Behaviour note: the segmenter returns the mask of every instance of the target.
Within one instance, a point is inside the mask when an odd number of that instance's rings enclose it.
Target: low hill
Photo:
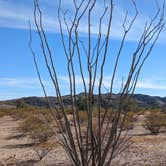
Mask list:
[[[133,97],[135,102],[138,107],[150,109],[151,108],[164,108],[166,105],[166,97],[152,96],[141,94],[135,94]],[[16,107],[19,101],[23,101],[26,104],[31,106],[40,107],[47,107],[48,104],[47,103],[46,99],[43,97],[27,97],[23,98],[17,99],[2,101],[0,101],[0,107]],[[64,105],[67,107],[70,107],[71,105],[71,99],[69,95],[65,95],[67,96],[63,96]],[[115,108],[119,100],[119,94],[112,94],[112,104]],[[55,97],[49,97],[49,100],[51,104],[53,107],[58,106],[58,99]],[[109,94],[102,94],[102,102],[103,106],[108,103]],[[83,96],[85,94],[81,93],[77,95],[77,99]],[[95,94],[94,96],[94,102],[98,101],[97,100],[97,96]]]

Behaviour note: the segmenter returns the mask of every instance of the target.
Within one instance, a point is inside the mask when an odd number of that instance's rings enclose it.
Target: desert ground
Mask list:
[[[18,131],[20,120],[15,120],[10,116],[6,116],[1,118],[0,119],[0,162],[2,166],[8,165],[33,166],[31,165],[40,166],[56,166],[60,165],[64,166],[71,165],[63,149],[58,145],[52,150],[40,161],[33,144],[30,139],[20,134],[19,129]],[[129,133],[132,137],[133,144],[116,158],[114,159],[113,164],[115,166],[166,166],[166,133],[161,133],[158,135],[152,135],[141,126],[141,124],[144,119],[144,115],[139,115],[134,127]]]

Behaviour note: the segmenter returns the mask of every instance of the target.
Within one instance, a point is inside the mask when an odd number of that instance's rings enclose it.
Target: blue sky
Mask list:
[[[31,20],[33,31],[33,46],[36,52],[44,82],[47,88],[49,95],[54,95],[54,91],[45,67],[43,59],[41,57],[40,43],[33,24],[33,0],[0,0],[0,59],[1,57],[0,66],[0,100],[11,99],[26,96],[42,96],[43,93],[38,80],[35,69],[32,56],[28,46],[29,37],[28,20]],[[150,57],[146,63],[141,73],[137,86],[136,93],[140,93],[161,96],[166,96],[166,72],[165,67],[166,29],[164,29]],[[66,65],[63,54],[64,55],[60,39],[57,17],[57,0],[40,0],[41,7],[43,11],[43,22],[49,41],[52,50],[54,55],[54,59],[58,74],[58,78],[61,86],[62,94],[67,94],[69,90],[68,80],[66,70]],[[116,91],[120,86],[120,81],[127,71],[130,58],[130,54],[135,47],[138,40],[138,37],[142,31],[145,20],[148,20],[150,16],[154,16],[155,6],[155,0],[149,1],[141,0],[137,0],[138,8],[140,12],[132,30],[127,38],[122,58],[120,61],[117,77],[116,77],[114,90]],[[125,11],[129,10],[129,19],[131,19],[133,15],[133,9],[131,6],[131,0],[115,0],[115,12],[111,34],[111,43],[110,50],[114,50],[110,54],[115,54],[121,38],[121,23],[124,17]],[[101,10],[101,5],[102,0],[97,0],[96,12],[93,16],[93,21],[92,23],[93,27],[92,31],[94,35],[92,41],[95,41],[97,29],[97,19]],[[82,26],[80,30],[82,40],[86,41],[87,28],[86,27],[86,18],[81,22]],[[111,74],[111,70],[108,63],[106,67],[104,80],[104,84],[107,88]],[[72,9],[71,1],[67,0],[62,0],[63,4],[62,5],[64,9]],[[80,73],[76,73],[78,92],[81,92],[82,83],[80,80]],[[159,4],[163,0],[158,0]]]

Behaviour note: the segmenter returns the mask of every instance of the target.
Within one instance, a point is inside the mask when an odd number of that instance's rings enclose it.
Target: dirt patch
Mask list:
[[[70,163],[63,149],[58,145],[43,158],[40,162],[32,144],[31,140],[24,136],[18,132],[19,123],[22,121],[16,121],[9,116],[7,116],[0,119],[0,163],[3,165],[8,164],[12,165],[16,164],[22,166],[51,166],[69,166]],[[141,124],[144,119],[145,118],[141,115],[138,120],[135,124],[134,129],[129,132],[129,135],[133,136],[131,140],[135,143],[131,147],[127,149],[121,154],[113,161],[114,166],[144,166],[148,165],[153,166],[166,166],[166,133],[161,133],[158,135],[149,135],[149,132],[144,129]]]
[[[20,161],[21,162],[27,161],[32,159],[36,161],[37,157],[35,153],[29,145],[31,145],[31,141],[26,137],[20,136],[20,134],[17,129],[18,129],[20,121],[16,121],[12,118],[10,116],[6,116],[0,119],[0,162],[3,164],[8,163],[8,164]]]
[[[117,166],[123,166],[121,165],[132,166],[147,166],[145,165],[152,166],[165,166],[166,164],[166,137],[164,137],[165,139],[165,141],[162,140],[162,142],[147,141],[146,139],[148,138],[144,137],[139,137],[141,138],[136,137],[137,141],[128,149],[121,154],[114,160],[114,164]],[[146,141],[142,141],[144,140],[146,140]],[[133,139],[135,139],[134,137]],[[140,138],[140,142],[139,140]],[[153,141],[153,138],[152,139]]]

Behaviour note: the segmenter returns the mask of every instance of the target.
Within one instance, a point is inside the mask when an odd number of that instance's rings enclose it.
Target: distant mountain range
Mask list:
[[[146,109],[155,108],[165,108],[166,106],[166,97],[152,96],[141,94],[134,94],[134,96],[133,97],[136,104],[139,108],[148,108]],[[20,100],[24,102],[26,104],[31,106],[40,107],[47,107],[47,102],[45,98],[43,97],[25,97],[25,98],[9,100],[4,101],[0,101],[0,107],[8,107],[8,108],[12,107],[16,107],[16,106]],[[71,105],[71,99],[69,95],[65,95],[67,96],[63,96],[64,105],[67,107],[70,107]],[[112,104],[115,108],[119,100],[119,94],[113,94],[112,97]],[[53,107],[58,105],[58,101],[56,97],[49,97],[49,100],[51,104]],[[108,94],[102,94],[102,101],[103,105],[105,105],[109,96]],[[81,93],[77,95],[77,99],[82,96],[85,95]],[[97,101],[97,97],[98,96],[94,95],[94,101]]]

